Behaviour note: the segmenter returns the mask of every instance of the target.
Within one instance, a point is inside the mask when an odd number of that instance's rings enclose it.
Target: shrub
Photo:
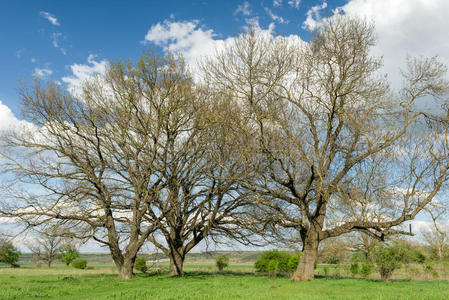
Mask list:
[[[373,265],[368,263],[363,263],[359,271],[359,274],[365,278],[369,276],[372,273]]]
[[[360,270],[359,265],[358,263],[357,263],[352,263],[350,266],[350,271],[353,276],[357,275],[357,273],[358,275]]]
[[[6,263],[11,265],[13,267],[20,267],[17,263],[19,259],[21,252],[17,250],[17,249],[12,243],[12,242],[5,240],[0,240],[0,262]]]
[[[72,267],[79,269],[86,269],[87,267],[87,261],[84,259],[77,259],[79,260],[74,260],[71,264]]]
[[[331,254],[327,256],[323,259],[323,263],[328,264],[338,264],[340,263],[340,259],[336,256],[333,254]]]
[[[398,246],[394,245],[387,245],[379,244],[374,248],[373,255],[373,260],[375,265],[381,276],[381,280],[388,280],[391,276],[394,270],[400,267],[402,263],[406,258],[406,254],[404,249]]]
[[[261,255],[256,261],[255,264],[255,268],[257,272],[268,272],[268,265],[272,260],[277,261],[278,266],[278,270],[286,272],[290,271],[289,264],[289,263],[291,256],[289,253],[281,251],[275,250],[271,250],[269,251],[264,251]]]
[[[148,269],[147,264],[147,258],[142,256],[138,257],[137,257],[135,261],[134,268],[135,269],[143,273],[146,273]]]
[[[426,262],[426,257],[419,249],[409,250],[408,256],[410,260],[417,263],[422,264]]]
[[[71,245],[66,245],[66,246],[60,249],[61,259],[59,260],[67,265],[65,266],[69,266],[75,259],[79,258],[79,253],[75,247]]]
[[[302,252],[297,252],[297,253],[291,256],[288,262],[288,267],[290,272],[295,272],[298,266],[299,262]]]
[[[221,273],[224,269],[224,268],[228,267],[229,263],[229,256],[225,255],[218,255],[215,260],[216,260],[216,265],[218,268]]]
[[[267,266],[267,270],[269,273],[270,277],[275,278],[278,272],[279,262],[279,261],[273,259],[269,261]]]

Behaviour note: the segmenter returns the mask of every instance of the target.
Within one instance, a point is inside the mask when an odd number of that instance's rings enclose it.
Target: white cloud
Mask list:
[[[280,0],[273,0],[273,5],[274,7],[278,7],[282,6],[282,2],[284,1]]]
[[[289,21],[284,19],[284,18],[273,13],[268,7],[264,7],[265,12],[269,15],[271,19],[282,24],[288,24],[289,22]]]
[[[60,26],[60,23],[59,23],[57,18],[52,14],[48,12],[41,11],[40,14],[40,15],[46,19],[52,24],[56,26]]]
[[[244,3],[240,5],[238,5],[236,10],[234,11],[234,15],[236,15],[240,13],[246,16],[249,16],[251,13],[250,6],[249,2],[245,1],[244,2]]]
[[[292,0],[288,1],[288,3],[290,6],[295,8],[298,9],[300,5],[301,0]]]
[[[31,63],[35,63],[36,61],[37,60],[33,57],[30,59]]]
[[[187,63],[192,67],[196,65],[198,59],[202,56],[212,54],[216,45],[222,42],[219,40],[213,40],[216,35],[211,29],[204,29],[199,26],[199,20],[173,22],[166,20],[162,23],[157,23],[150,28],[145,37],[145,41],[163,47],[164,50],[176,53],[181,53],[184,57]]]
[[[446,14],[449,10],[449,1],[444,0],[352,0],[345,4],[341,9],[347,14],[366,18],[375,22],[376,30],[378,37],[378,43],[375,49],[375,55],[384,55],[385,72],[392,75],[390,78],[396,86],[401,82],[398,66],[404,66],[406,55],[417,56],[421,55],[428,56],[440,55],[444,62],[449,63],[449,41],[446,34],[449,30],[449,19]]]
[[[7,130],[14,130],[12,129],[22,128],[22,126],[28,126],[29,123],[25,121],[17,119],[9,107],[4,104],[0,100],[0,131]]]
[[[306,15],[307,15],[306,19],[303,23],[303,28],[306,29],[313,30],[318,26],[319,26],[321,18],[320,13],[320,11],[326,8],[328,3],[324,2],[320,5],[314,6],[310,9],[308,10]]]
[[[33,75],[38,77],[42,79],[47,78],[47,77],[52,75],[53,73],[53,71],[47,68],[35,68],[34,71]]]
[[[62,81],[67,84],[69,91],[75,95],[79,95],[81,86],[86,80],[88,80],[97,74],[104,74],[108,63],[107,60],[95,61],[95,55],[89,55],[87,60],[89,64],[74,64],[69,67],[73,75],[63,77]]]
[[[178,54],[182,54],[188,64],[193,71],[197,68],[197,64],[202,58],[213,55],[217,49],[219,51],[233,42],[238,37],[229,37],[225,39],[213,39],[217,36],[212,29],[205,29],[200,26],[198,20],[189,21],[173,22],[166,20],[164,22],[153,25],[146,34],[144,43],[153,43],[162,47],[165,51],[169,51]],[[245,19],[248,25],[245,30],[255,29],[266,32],[266,34],[273,35],[274,29],[274,23],[270,24],[267,29],[261,28],[257,17]],[[289,35],[286,39],[296,42],[302,42],[301,38],[296,35]],[[197,79],[198,72],[193,72],[194,79]]]

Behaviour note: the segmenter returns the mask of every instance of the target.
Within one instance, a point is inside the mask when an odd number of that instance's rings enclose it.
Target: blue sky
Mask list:
[[[0,129],[15,125],[20,119],[20,104],[18,91],[21,79],[31,79],[33,75],[58,81],[69,88],[74,88],[91,75],[104,72],[108,61],[126,57],[133,60],[142,53],[146,46],[154,46],[161,51],[169,50],[183,54],[188,63],[192,64],[204,55],[212,54],[214,48],[235,38],[250,25],[257,25],[273,34],[298,36],[305,41],[309,40],[311,30],[325,17],[329,16],[336,11],[372,20],[375,24],[379,42],[373,49],[373,55],[383,55],[384,69],[395,87],[400,84],[399,68],[404,66],[405,56],[440,56],[443,61],[449,64],[449,20],[447,16],[449,1],[445,0],[268,0],[246,1],[242,0],[222,1],[193,0],[139,1],[98,0],[92,1],[26,1],[0,0]],[[418,225],[423,221],[414,221]]]

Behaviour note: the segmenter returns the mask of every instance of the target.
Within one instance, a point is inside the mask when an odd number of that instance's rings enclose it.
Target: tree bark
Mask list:
[[[181,276],[183,275],[183,271],[184,255],[175,250],[172,250],[169,257],[170,259],[170,265],[169,274],[173,276]]]
[[[121,265],[117,265],[119,274],[118,277],[120,279],[131,279],[135,277],[133,270],[135,260],[135,256],[133,259],[124,259],[123,263]]]
[[[317,256],[319,242],[318,238],[318,234],[314,232],[312,233],[309,232],[304,242],[304,247],[300,259],[298,266],[294,274],[292,275],[291,280],[296,282],[301,281],[308,281],[314,279],[314,269]]]

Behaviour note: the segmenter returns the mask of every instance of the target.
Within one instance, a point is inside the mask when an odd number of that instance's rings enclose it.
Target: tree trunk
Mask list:
[[[169,271],[170,275],[175,276],[181,276],[183,275],[183,271],[184,255],[180,254],[178,251],[174,250],[172,250],[170,254],[170,269]]]
[[[134,259],[129,259],[129,258],[124,260],[123,264],[119,265],[117,265],[119,274],[118,277],[120,279],[131,279],[135,277],[133,270],[135,260],[135,256]]]
[[[319,242],[317,233],[311,233],[309,232],[305,240],[303,249],[298,266],[294,274],[292,275],[291,280],[296,282],[299,281],[308,281],[314,279],[314,271],[315,263],[317,258],[318,246]]]
[[[47,261],[47,264],[48,268],[51,268],[51,264],[52,262],[51,261]]]

